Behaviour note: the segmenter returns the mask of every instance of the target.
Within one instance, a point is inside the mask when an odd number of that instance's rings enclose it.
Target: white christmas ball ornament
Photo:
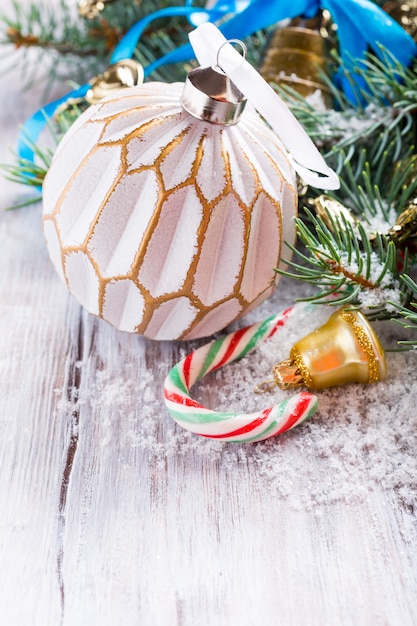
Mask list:
[[[44,230],[51,259],[73,295],[90,313],[100,316],[121,330],[139,333],[153,339],[191,339],[211,335],[256,306],[272,293],[276,280],[274,268],[279,267],[283,241],[293,242],[297,199],[295,173],[279,140],[255,112],[241,111],[241,103],[232,108],[239,120],[230,117],[230,108],[223,111],[223,101],[210,112],[204,103],[202,115],[211,121],[197,119],[187,96],[181,99],[183,85],[154,82],[120,91],[88,109],[70,129],[58,147],[44,184]]]

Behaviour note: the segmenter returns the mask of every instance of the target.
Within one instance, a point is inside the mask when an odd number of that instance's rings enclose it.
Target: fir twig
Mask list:
[[[89,79],[103,62],[102,60],[107,51],[105,40],[97,41],[89,34],[88,29],[74,14],[66,0],[60,0],[58,8],[33,2],[27,7],[23,7],[17,0],[13,0],[12,7],[14,14],[10,16],[0,12],[0,23],[3,27],[3,35],[0,43],[13,45],[21,52],[19,65],[24,86],[29,87],[34,83],[47,78],[48,83],[56,79],[64,80],[70,75],[75,80],[83,80],[87,75]],[[32,62],[33,57],[28,55],[32,49],[37,51],[37,63]],[[12,69],[16,72],[16,58]],[[102,37],[107,37],[104,29]]]
[[[401,149],[407,148],[414,140],[413,131],[415,123],[413,115],[417,107],[417,88],[414,71],[404,67],[385,49],[380,48],[381,60],[371,54],[364,60],[357,62],[351,61],[348,67],[344,67],[339,57],[335,54],[336,65],[339,69],[336,77],[344,75],[350,82],[356,105],[351,104],[342,90],[337,87],[334,78],[322,74],[322,78],[333,99],[335,104],[333,109],[320,109],[310,100],[304,98],[288,86],[281,86],[279,90],[307,132],[328,158],[351,149],[350,157],[363,147],[370,149],[377,136],[379,148],[381,152],[394,140],[397,147],[397,159]],[[352,73],[358,78],[358,84],[352,82]],[[367,90],[359,87],[361,83],[367,84]]]
[[[386,306],[388,293],[393,299],[397,289],[396,276],[397,251],[393,242],[387,242],[379,236],[376,248],[371,246],[361,222],[354,226],[343,217],[339,219],[328,213],[328,217],[331,227],[327,226],[322,218],[315,216],[306,208],[309,225],[301,218],[296,219],[296,227],[299,238],[306,248],[307,254],[301,253],[291,245],[292,252],[303,260],[302,264],[288,259],[288,264],[295,272],[286,270],[280,272],[306,282],[314,284],[318,289],[318,293],[305,299],[337,305],[348,302],[369,309],[373,317],[385,318],[387,313]]]
[[[295,258],[288,261],[288,269],[280,272],[311,284],[317,288],[317,293],[304,299],[334,305],[350,304],[362,308],[371,319],[393,319],[402,316],[410,308],[410,273],[416,258],[414,250],[400,247],[390,233],[397,216],[403,212],[411,198],[415,197],[417,186],[415,174],[416,158],[409,150],[404,160],[389,172],[393,149],[392,145],[382,156],[376,167],[372,168],[365,149],[359,153],[356,167],[342,154],[341,189],[328,195],[349,208],[353,220],[348,220],[344,214],[338,215],[326,209],[325,215],[315,215],[307,206],[303,215],[295,220],[299,240],[304,247],[304,252],[290,245]]]
[[[85,83],[105,68],[115,47],[123,35],[140,19],[170,5],[178,5],[174,0],[144,0],[137,2],[130,0],[120,0],[106,4],[97,17],[90,20],[81,19],[76,13],[70,0],[60,0],[58,9],[32,0],[28,7],[22,7],[18,0],[13,0],[12,5],[13,14],[9,16],[0,11],[0,44],[11,44],[20,49],[22,74],[26,88],[45,76],[50,80],[71,78],[76,82]],[[138,60],[148,63],[160,58],[164,54],[187,42],[187,33],[192,27],[183,16],[155,20],[143,34],[137,46]],[[163,70],[155,73],[155,79],[173,80],[177,76],[183,77],[180,65],[175,70],[169,68],[169,73]],[[38,64],[28,62],[28,51],[37,51]],[[44,76],[40,77],[40,69],[44,67]],[[14,61],[13,70],[17,69]]]
[[[394,302],[393,305],[396,309],[399,315],[399,318],[393,320],[405,328],[410,329],[417,333],[417,284],[409,275],[403,275],[401,279],[407,291],[409,298],[408,306],[400,306]],[[417,339],[416,338],[409,340],[400,340],[398,343],[405,346],[413,347],[413,348],[417,347]]]

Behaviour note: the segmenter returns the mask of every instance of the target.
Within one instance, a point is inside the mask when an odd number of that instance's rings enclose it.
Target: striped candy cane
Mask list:
[[[188,355],[172,368],[165,381],[164,388],[164,395],[166,407],[175,421],[187,430],[205,437],[231,442],[251,442],[263,440],[282,433],[298,425],[313,415],[317,408],[317,397],[307,392],[302,392],[262,411],[248,414],[213,411],[203,406],[191,398],[189,393],[192,385],[210,372],[220,368],[229,363],[241,358],[284,327],[288,318],[296,312],[301,305],[296,305],[279,314],[236,331],[203,346]]]

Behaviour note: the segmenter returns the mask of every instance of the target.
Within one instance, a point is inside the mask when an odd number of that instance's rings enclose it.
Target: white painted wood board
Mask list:
[[[201,344],[155,343],[119,332],[85,313],[67,292],[49,261],[41,230],[41,210],[40,206],[0,214],[0,623],[9,626],[137,626],[250,626],[260,624],[283,626],[411,626],[417,623],[417,536],[415,498],[416,402],[415,354],[388,356],[388,381],[372,388],[352,386],[322,393],[320,413],[310,423],[270,443],[238,446],[208,442],[175,427],[161,400],[163,380],[172,365],[192,347]],[[0,161],[11,160],[6,147],[14,141],[18,125],[41,101],[39,88],[22,94],[18,82],[7,76],[0,78]],[[209,379],[195,394],[210,406],[225,404],[225,394],[237,405],[260,366],[256,353],[245,363]],[[286,281],[271,301],[250,315],[251,322],[291,303],[301,287]],[[1,179],[0,208],[8,206],[22,191]],[[382,337],[387,342],[393,330],[383,330]]]

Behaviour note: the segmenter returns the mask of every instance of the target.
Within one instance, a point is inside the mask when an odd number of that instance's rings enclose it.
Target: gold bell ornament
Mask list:
[[[319,328],[295,343],[290,352],[290,358],[275,365],[273,369],[273,378],[258,385],[255,390],[260,393],[269,391],[276,385],[283,389],[304,385],[311,391],[352,382],[373,383],[385,379],[386,369],[384,351],[377,336],[366,317],[358,310],[342,308],[331,315],[327,322]]]
[[[280,27],[274,32],[264,56],[260,71],[266,81],[280,85],[287,85],[304,97],[308,97],[316,92],[321,94],[324,104],[331,106],[331,93],[323,78],[324,75],[329,74],[329,57],[330,45],[327,27],[330,17],[328,11],[322,11],[313,19],[293,18],[288,25]]]
[[[339,181],[282,101],[213,24],[205,23],[189,35],[201,67],[190,72],[184,84],[147,83],[117,91],[87,109],[64,136],[54,156],[43,186],[43,223],[48,249],[55,267],[73,295],[89,311],[124,331],[133,332],[158,340],[191,339],[212,335],[263,301],[275,289],[276,267],[281,265],[282,242],[295,240],[294,218],[297,206],[296,171],[317,187],[338,188]],[[261,115],[279,130],[279,136],[265,124]],[[254,107],[245,107],[247,97]]]

